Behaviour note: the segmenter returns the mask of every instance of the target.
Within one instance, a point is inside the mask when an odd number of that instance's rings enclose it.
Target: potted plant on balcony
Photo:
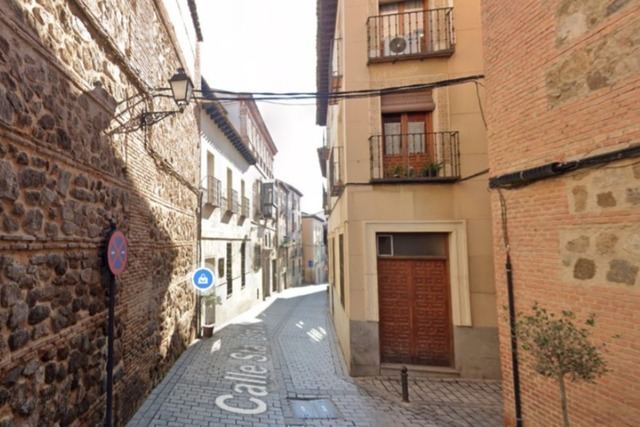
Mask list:
[[[405,176],[404,168],[400,165],[396,165],[396,166],[392,168],[391,175],[392,176],[395,178],[397,178]]]
[[[437,177],[439,173],[439,172],[442,168],[442,163],[434,162],[432,162],[425,165],[422,170],[422,175],[426,177]]]

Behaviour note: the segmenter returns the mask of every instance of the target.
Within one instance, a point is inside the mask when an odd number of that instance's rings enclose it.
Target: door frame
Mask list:
[[[365,315],[367,319],[379,322],[379,315],[377,264],[377,248],[376,237],[377,233],[450,233],[448,254],[451,307],[451,319],[454,327],[459,326],[472,326],[469,284],[469,274],[466,220],[442,220],[440,221],[363,221],[364,273],[365,277],[364,298]]]

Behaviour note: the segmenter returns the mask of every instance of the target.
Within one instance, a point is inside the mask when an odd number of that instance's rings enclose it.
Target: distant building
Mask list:
[[[201,231],[200,235],[202,264],[216,273],[215,295],[203,297],[202,324],[223,323],[244,311],[273,292],[271,268],[276,264],[276,253],[274,246],[277,225],[267,210],[263,210],[262,186],[273,179],[272,165],[277,149],[253,100],[219,103],[203,81],[204,94],[212,100],[203,104],[201,120],[201,177],[203,190]]]
[[[326,283],[328,271],[325,236],[326,224],[324,218],[316,214],[308,214],[302,213],[302,238],[303,254],[304,276],[304,283],[313,284]]]
[[[507,250],[511,261],[515,312],[530,313],[535,302],[554,313],[572,309],[580,323],[592,312],[596,315],[593,342],[608,342],[604,356],[611,371],[593,384],[567,382],[568,407],[571,425],[596,426],[633,426],[640,420],[640,116],[640,1],[536,1],[525,4],[500,0],[483,0],[484,59],[486,66],[487,111],[492,195],[494,247],[499,308],[508,305],[506,262]],[[529,365],[530,357],[520,350],[519,377],[524,426],[563,425],[557,382],[541,378]],[[515,400],[509,323],[499,322],[505,420],[508,426],[515,425]]]
[[[321,166],[326,176],[332,319],[351,375],[377,375],[385,368],[402,363],[453,376],[499,378],[500,372],[492,250],[490,199],[486,188],[488,167],[486,131],[480,105],[484,102],[483,89],[470,82],[409,92],[388,92],[376,97],[340,99],[320,98],[317,103],[317,123],[326,127],[326,145],[319,150]],[[380,1],[327,0],[318,2],[317,83],[318,92],[369,90],[438,82],[483,74],[480,0]]]
[[[277,243],[279,274],[279,285],[284,289],[301,285],[303,280],[302,249],[302,221],[300,201],[301,202],[302,193],[292,185],[278,179],[275,184],[277,199],[278,220]]]

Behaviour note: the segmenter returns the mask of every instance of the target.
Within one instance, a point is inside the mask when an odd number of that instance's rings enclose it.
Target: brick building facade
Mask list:
[[[631,1],[536,1],[510,2],[487,0],[483,1],[483,21],[490,165],[493,187],[492,200],[496,281],[499,308],[508,303],[505,268],[506,246],[511,253],[516,311],[529,312],[536,301],[551,311],[573,310],[580,320],[592,312],[597,315],[594,342],[608,342],[608,350],[604,355],[611,371],[595,383],[570,383],[568,387],[569,413],[573,425],[636,425],[640,414],[640,397],[636,391],[640,380],[640,332],[637,314],[640,308],[640,168],[632,148],[640,142],[640,3]],[[540,377],[532,369],[528,356],[520,352],[522,414],[525,426],[561,425],[562,417],[557,382]],[[514,395],[508,322],[499,322],[506,424],[514,425]],[[518,178],[506,174],[543,166]],[[616,152],[622,160],[610,162],[612,156],[593,157]],[[569,162],[589,158],[591,162]]]
[[[172,99],[153,98],[153,88],[163,87],[179,66],[185,68],[194,82],[199,82],[198,57],[199,30],[194,3],[186,0],[122,1],[2,0],[0,8],[0,425],[100,425],[106,405],[102,386],[105,376],[107,295],[108,283],[102,260],[103,247],[111,222],[124,231],[130,242],[129,267],[118,281],[115,352],[115,419],[119,425],[125,422],[194,336],[193,293],[187,281],[195,259],[198,158],[198,125],[193,107],[154,126],[136,130],[142,109],[175,110]]]

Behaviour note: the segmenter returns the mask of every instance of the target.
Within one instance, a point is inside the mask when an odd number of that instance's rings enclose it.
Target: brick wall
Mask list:
[[[483,5],[483,24],[486,68],[487,110],[491,175],[495,176],[520,169],[612,150],[640,142],[640,4],[634,1],[566,0],[507,2],[496,0],[484,0]],[[597,316],[594,342],[609,342],[605,356],[611,371],[594,384],[572,383],[568,387],[569,413],[573,425],[635,425],[640,415],[640,395],[636,392],[640,379],[640,331],[637,327],[640,307],[640,231],[637,225],[640,219],[640,170],[632,159],[543,181],[515,190],[502,190],[507,206],[507,226],[514,268],[516,311],[529,311],[535,300],[554,312],[571,308],[582,320],[593,311]],[[531,369],[530,360],[521,352],[522,401],[525,426],[560,425],[562,421],[558,387],[554,381],[542,378]],[[506,304],[503,233],[498,194],[495,190],[492,197],[496,281],[499,308]],[[512,376],[508,326],[504,320],[499,324],[506,420],[508,425],[514,424]]]
[[[193,265],[195,245],[195,219],[198,133],[192,108],[145,131],[124,132],[143,108],[151,108],[149,89],[164,86],[180,63],[156,2],[60,0],[7,0],[0,3],[0,425],[101,425],[105,403],[102,385],[105,379],[106,339],[105,332],[108,282],[103,268],[102,249],[111,221],[125,232],[130,242],[129,266],[118,282],[115,352],[115,413],[119,426],[127,420],[193,337],[193,296],[185,277]],[[155,109],[172,109],[172,105],[154,100]]]

